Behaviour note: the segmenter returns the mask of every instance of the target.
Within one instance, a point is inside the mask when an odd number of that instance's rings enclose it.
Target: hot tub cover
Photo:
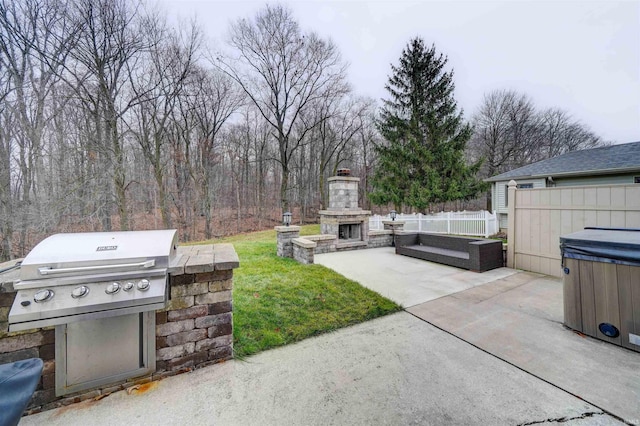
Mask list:
[[[560,237],[560,247],[563,259],[568,258],[601,262],[636,266],[640,266],[640,229],[608,228],[585,228],[584,230]]]

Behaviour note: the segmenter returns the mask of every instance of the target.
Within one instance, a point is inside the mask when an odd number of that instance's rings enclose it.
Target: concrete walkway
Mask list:
[[[640,354],[577,335],[561,327],[561,284],[556,279],[504,269],[492,272],[497,275],[475,274],[393,254],[387,248],[341,253],[335,269],[365,270],[371,281],[359,281],[371,288],[387,283],[381,291],[407,306],[408,310],[250,357],[245,361],[232,361],[162,380],[139,392],[118,392],[98,401],[89,401],[23,418],[22,425],[192,424],[196,425],[371,424],[468,424],[519,425],[544,423],[577,425],[622,424],[616,417],[640,425]],[[412,291],[412,282],[421,290]]]
[[[155,387],[141,394],[131,394],[121,391],[99,401],[89,401],[26,417],[20,425],[334,425],[421,424],[430,425],[521,425],[553,419],[575,419],[566,424],[620,424],[616,420],[595,407],[568,394],[404,312],[395,314],[251,357],[245,362],[233,361],[162,380]]]
[[[409,313],[523,370],[603,409],[632,424],[640,424],[640,353],[635,352],[575,333],[563,326],[563,295],[561,279],[504,268],[479,274],[404,256],[396,256],[392,248],[384,248],[354,252],[317,255],[317,262],[331,268],[403,305]]]
[[[393,247],[382,248],[344,252],[328,253],[315,256],[315,263],[323,265],[338,272],[346,277],[358,282],[406,308],[503,278],[516,273],[513,269],[503,268],[495,269],[481,274],[404,256],[396,256]]]

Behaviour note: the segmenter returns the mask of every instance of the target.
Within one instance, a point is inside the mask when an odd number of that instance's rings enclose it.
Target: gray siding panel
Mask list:
[[[637,172],[636,174],[607,175],[578,177],[570,178],[558,178],[554,179],[555,186],[580,186],[603,185],[628,184],[634,184],[634,177],[640,176]]]
[[[505,202],[506,200],[508,181],[502,181],[494,183],[492,190],[495,194],[493,206],[494,210],[505,215],[505,218],[508,211],[508,207]],[[533,188],[543,188],[546,186],[545,179],[529,179],[525,180],[517,181],[518,184],[533,184]],[[500,225],[501,228],[506,228],[506,221],[504,227]]]

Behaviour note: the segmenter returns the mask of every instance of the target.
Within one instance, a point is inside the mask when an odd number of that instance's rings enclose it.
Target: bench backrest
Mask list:
[[[418,238],[421,245],[431,246],[453,250],[467,252],[469,242],[478,241],[479,239],[474,238],[445,235],[436,234],[420,233]]]

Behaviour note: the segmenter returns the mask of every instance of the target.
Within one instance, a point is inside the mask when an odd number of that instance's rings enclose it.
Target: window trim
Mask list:
[[[517,189],[534,189],[534,183],[530,182],[528,183],[517,184]],[[504,186],[505,190],[504,203],[504,207],[508,207],[508,200],[509,186],[508,184]]]
[[[505,207],[508,207],[508,201],[509,185],[505,185],[505,198],[504,196],[505,203]]]

